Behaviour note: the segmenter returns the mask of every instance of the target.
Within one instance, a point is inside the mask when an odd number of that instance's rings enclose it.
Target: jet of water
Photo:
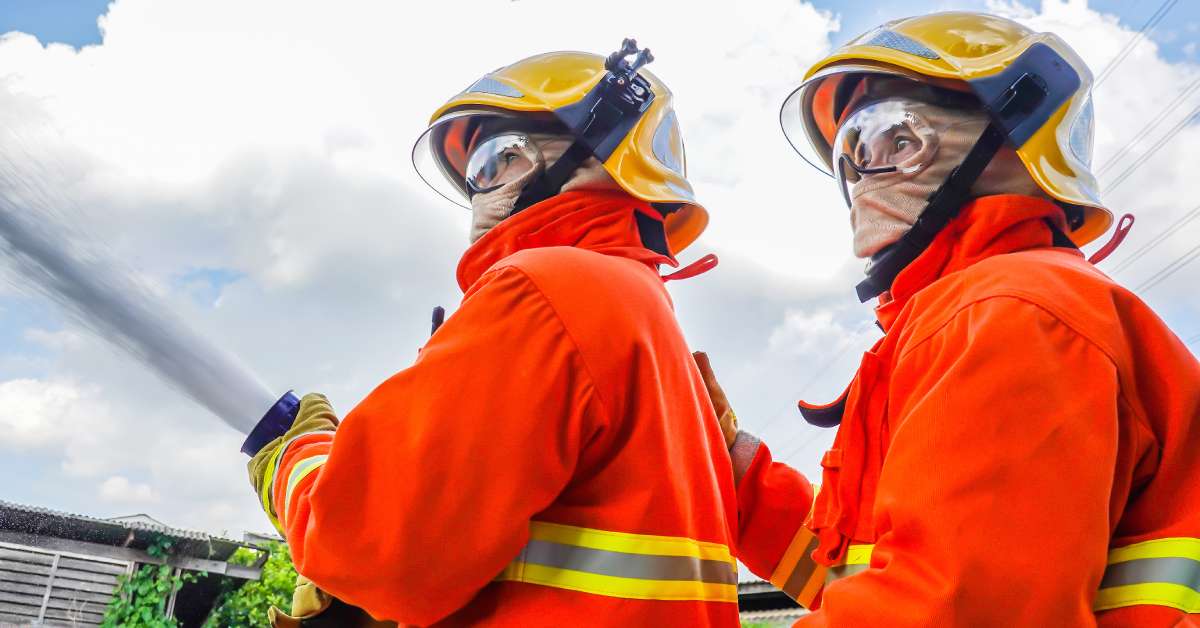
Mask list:
[[[62,177],[61,165],[32,149],[37,138],[0,117],[0,253],[26,284],[54,300],[76,320],[140,362],[242,433],[248,433],[278,397],[229,352],[195,332],[101,243],[86,237],[65,218],[73,204],[58,190]]]

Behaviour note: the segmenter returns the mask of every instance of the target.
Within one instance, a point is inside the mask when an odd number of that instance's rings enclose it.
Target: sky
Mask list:
[[[361,0],[349,3],[219,0],[119,0],[109,3],[0,0],[0,99],[0,118],[41,162],[74,230],[108,250],[188,323],[234,352],[276,390],[322,391],[345,413],[380,381],[410,364],[427,334],[430,308],[459,302],[453,267],[466,245],[467,215],[425,188],[411,168],[409,152],[432,110],[463,87],[497,66],[546,50],[577,49],[606,54],[631,34],[656,52],[652,70],[672,88],[688,151],[689,178],[712,215],[711,227],[681,261],[716,252],[722,265],[702,277],[669,284],[689,344],[708,351],[745,428],[764,437],[778,456],[813,476],[834,432],[806,426],[795,409],[796,399],[824,402],[845,388],[862,352],[878,337],[870,310],[852,295],[863,264],[851,256],[848,220],[837,189],[795,156],[778,130],[778,106],[811,64],[835,45],[897,14],[893,3],[867,1],[645,2],[617,0],[590,20],[562,19],[583,9],[563,0],[409,3]],[[12,478],[0,498],[99,516],[146,513],[173,525],[233,534],[268,528],[247,485],[239,435],[47,301],[10,269],[0,270],[0,474]],[[1096,162],[1108,184],[1145,155],[1147,162],[1104,196],[1116,212],[1135,212],[1138,222],[1123,248],[1100,267],[1134,289],[1189,253],[1200,235],[1200,220],[1189,220],[1200,186],[1193,172],[1200,130],[1186,115],[1198,106],[1197,5],[1182,1],[1097,89]],[[1098,73],[1132,39],[1162,0],[1085,2],[1081,0],[917,2],[905,3],[904,13],[956,8],[990,10],[1063,35]],[[1195,293],[1196,266],[1187,266],[1141,294],[1185,340],[1200,335],[1200,298]],[[1177,220],[1183,226],[1128,264],[1137,252]],[[1157,127],[1145,127],[1182,93],[1179,105]]]

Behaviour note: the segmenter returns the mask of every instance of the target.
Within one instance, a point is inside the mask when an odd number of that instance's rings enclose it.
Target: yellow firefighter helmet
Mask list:
[[[554,121],[566,127],[599,161],[620,187],[633,196],[650,203],[665,214],[665,232],[671,253],[677,253],[692,243],[708,225],[708,213],[696,200],[687,178],[684,145],[669,90],[657,77],[640,67],[653,59],[645,49],[631,64],[623,59],[637,51],[636,43],[627,39],[621,51],[607,57],[581,52],[554,52],[530,57],[485,75],[437,109],[413,150],[413,162],[423,180],[443,196],[460,205],[467,206],[469,192],[465,172],[471,149],[480,142],[480,121],[500,117],[526,117]]]
[[[1093,78],[1085,63],[1063,40],[1051,33],[1037,33],[1009,19],[979,13],[951,12],[894,20],[856,38],[813,65],[803,82],[786,100],[781,111],[781,124],[792,146],[814,166],[832,176],[834,163],[831,147],[839,124],[849,113],[847,105],[857,79],[874,73],[902,77],[950,90],[971,92],[997,122],[1038,186],[1052,198],[1076,209],[1069,236],[1077,246],[1091,242],[1106,232],[1114,218],[1100,200],[1091,167],[1093,136],[1093,112],[1090,94]],[[1033,110],[1011,115],[1001,112],[1013,95],[1013,87],[1025,77],[1045,94]]]

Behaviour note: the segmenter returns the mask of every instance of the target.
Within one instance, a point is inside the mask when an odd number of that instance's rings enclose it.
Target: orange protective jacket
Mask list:
[[[661,225],[661,215],[622,193],[570,192],[544,201],[507,220],[475,243],[462,258],[457,277],[465,293],[461,306],[430,339],[414,364],[381,384],[349,414],[335,432],[297,437],[281,456],[271,495],[298,570],[326,591],[379,617],[422,626],[737,626],[736,566],[730,554],[737,510],[729,457],[702,381],[677,322],[657,265],[674,261],[643,246],[644,229]]]
[[[1200,605],[1200,365],[1184,345],[1143,302],[1092,266],[1074,248],[1056,247],[1050,224],[1062,224],[1062,211],[1047,201],[1021,196],[995,196],[973,201],[897,279],[876,313],[886,335],[864,356],[852,384],[839,402],[821,407],[803,405],[808,417],[842,416],[835,442],[822,459],[823,477],[814,503],[812,486],[796,471],[772,460],[766,446],[759,446],[739,484],[739,557],[754,571],[816,610],[794,624],[801,627],[948,626],[1191,626]]]

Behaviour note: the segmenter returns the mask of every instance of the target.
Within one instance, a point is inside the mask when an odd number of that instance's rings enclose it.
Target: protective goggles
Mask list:
[[[526,133],[511,132],[493,136],[475,147],[470,154],[465,171],[465,180],[468,190],[468,196],[493,191],[526,175],[545,161],[538,146]]]
[[[464,173],[464,179],[469,197],[481,193],[486,193],[518,180],[535,170],[549,168],[574,141],[573,137],[564,133],[543,132],[535,133],[516,131],[506,131],[491,136],[472,149]]]
[[[944,133],[952,128],[971,121],[956,115],[946,115],[947,110],[921,101],[901,97],[882,100],[865,105],[853,112],[838,128],[831,150],[834,175],[840,187],[847,206],[851,205],[859,187],[871,183],[873,187],[885,187],[888,181],[898,182],[920,171],[932,163],[937,156],[940,139]]]

